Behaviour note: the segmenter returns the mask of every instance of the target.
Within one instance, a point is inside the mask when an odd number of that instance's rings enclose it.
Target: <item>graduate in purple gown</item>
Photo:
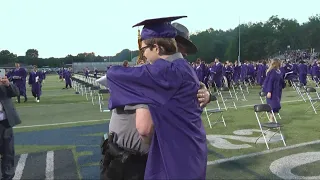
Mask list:
[[[17,98],[18,103],[20,103],[20,96],[23,96],[25,100],[23,101],[26,102],[27,102],[26,85],[27,72],[25,68],[20,67],[20,65],[19,63],[15,63],[16,69],[13,71],[12,78],[13,83],[19,88],[20,94]]]
[[[72,88],[72,80],[71,79],[72,75],[71,68],[69,68],[65,70],[64,73],[65,84],[65,88],[62,89],[68,89],[68,87]]]
[[[237,59],[234,63],[233,72],[233,80],[236,84],[237,83],[240,81],[241,73],[241,66],[239,65]]]
[[[89,76],[89,69],[88,68],[89,67],[85,68],[84,73],[85,74],[85,78],[88,78]]]
[[[264,91],[267,95],[267,104],[269,104],[275,114],[279,113],[279,112],[281,108],[281,102],[282,90],[285,86],[285,84],[281,74],[280,67],[281,64],[280,61],[275,59],[276,60],[272,60],[270,65],[267,71],[266,79],[265,79],[263,87],[263,93]],[[270,121],[273,122],[274,120],[272,115],[270,115]]]
[[[254,65],[251,63],[247,61],[246,64],[247,62],[247,77],[245,78],[249,79],[247,80],[253,83],[255,82],[254,76],[255,70]]]
[[[40,70],[39,72],[36,66],[34,66],[32,73],[31,71],[29,77],[29,81],[28,83],[31,87],[31,91],[33,96],[35,97],[35,101],[38,102],[40,102],[40,97],[42,93],[42,83],[41,85],[43,78],[43,74]]]
[[[320,72],[320,66],[319,68],[320,64],[319,62],[314,62],[314,63],[311,69],[311,73],[313,80],[317,83],[319,82]]]
[[[266,72],[267,68],[266,61],[264,61],[260,64],[259,64],[257,72],[257,80],[259,85],[262,86],[264,81],[266,77]]]
[[[221,64],[219,58],[215,58],[215,65],[213,69],[214,77],[213,75],[213,80],[215,83],[217,88],[221,88],[222,86],[223,73],[223,69],[224,67],[222,63]]]
[[[44,70],[42,70],[42,82],[43,84],[46,78],[46,73],[48,73]]]
[[[246,62],[242,64],[241,67],[240,81],[243,82],[245,82],[247,78],[248,68],[248,66]]]
[[[300,83],[302,83],[305,87],[307,83],[307,77],[308,67],[305,63],[304,61],[300,61],[300,63],[298,67],[299,75],[299,79]]]
[[[97,79],[98,79],[98,71],[95,67],[94,69],[94,78]]]
[[[228,60],[225,64],[224,69],[224,76],[225,76],[227,80],[228,88],[232,87],[231,86],[232,79],[233,73],[232,65]]]
[[[200,58],[198,58],[195,64],[195,68],[194,69],[196,73],[199,80],[199,81],[204,82],[206,73],[206,68],[204,62],[202,62]]]
[[[176,53],[177,49],[173,48],[175,43],[174,37],[178,34],[168,21],[172,21],[182,17],[173,17],[171,18],[163,18],[152,20],[147,20],[136,25],[145,25],[141,32],[142,46],[140,49],[151,64],[147,64],[140,67],[135,67],[127,68],[120,66],[113,66],[107,73],[107,79],[110,90],[109,109],[132,104],[147,104],[151,115],[154,128],[154,132],[151,143],[145,173],[145,179],[199,179],[204,180],[206,175],[207,154],[206,133],[201,118],[202,111],[197,100],[196,94],[200,86],[198,78],[195,72],[185,59],[179,58],[170,62],[164,58],[172,53]],[[159,45],[160,39],[165,39],[169,43]],[[168,47],[164,50],[169,44],[171,48],[168,51]],[[167,51],[167,55],[162,53]]]

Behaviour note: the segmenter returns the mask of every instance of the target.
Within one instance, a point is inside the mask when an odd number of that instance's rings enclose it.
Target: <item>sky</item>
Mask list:
[[[241,23],[265,21],[273,15],[277,15],[281,18],[297,19],[300,24],[309,20],[307,18],[320,12],[319,10],[320,0],[307,0],[295,2],[291,0],[202,0],[160,0],[158,1],[138,0],[31,0],[0,0],[0,51],[6,49],[19,56],[23,56],[28,49],[38,49],[40,58],[59,57],[64,57],[69,54],[74,55],[85,52],[93,52],[97,55],[104,56],[112,56],[124,49],[137,50],[137,34],[138,28],[132,28],[133,25],[146,19],[162,17],[185,15],[189,17],[175,21],[186,26],[191,33],[209,28],[226,30],[237,26],[239,22],[239,16]]]

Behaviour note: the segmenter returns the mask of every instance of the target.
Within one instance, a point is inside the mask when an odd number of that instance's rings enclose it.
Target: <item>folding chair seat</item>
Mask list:
[[[316,89],[312,87],[307,87],[306,89],[306,93],[310,103],[310,105],[307,109],[306,112],[310,109],[312,108],[315,114],[317,114],[317,109],[320,105],[319,100],[320,102],[320,96]]]
[[[207,109],[206,107],[204,108],[206,115],[208,123],[210,127],[211,128],[212,128],[212,124],[210,118],[210,116],[214,114],[218,114],[219,112],[219,115],[216,120],[213,124],[214,125],[218,123],[223,123],[226,128],[225,118],[224,120],[223,112],[224,112],[220,107],[219,102],[217,100],[216,96],[213,96],[212,94],[211,99],[212,102],[215,101],[217,102],[217,108],[211,109]]]
[[[99,103],[100,112],[107,112],[111,111],[108,109],[104,109],[103,106],[104,104],[103,99],[104,99],[103,97],[104,95],[109,93],[109,89],[100,89],[98,93],[98,97]]]
[[[255,115],[259,125],[261,132],[261,134],[257,139],[255,143],[263,136],[267,149],[269,149],[269,147],[268,143],[278,132],[280,136],[282,141],[283,141],[284,146],[286,146],[286,143],[282,134],[281,129],[282,125],[278,123],[270,105],[266,104],[257,104],[259,105],[254,105],[254,109]],[[269,122],[269,117],[268,113],[271,113],[272,117],[273,115],[274,122],[262,123],[261,124],[261,119],[262,119],[264,114],[266,114],[266,116]],[[274,132],[274,134],[270,137],[268,137],[268,141],[267,142],[266,132]],[[276,132],[275,132],[271,130],[276,130]]]
[[[227,110],[229,108],[233,108],[237,109],[234,99],[235,99],[232,95],[232,94],[229,88],[227,87],[223,87],[219,89],[218,90],[218,95],[220,95],[222,102],[224,106],[224,109]],[[232,106],[230,107],[227,106],[228,103],[231,103]]]
[[[266,99],[267,94],[265,92],[261,91],[260,93],[259,91],[259,96],[262,104],[267,104]],[[279,119],[281,119],[281,116],[279,112],[278,114],[277,112]],[[267,113],[268,119],[269,117]]]

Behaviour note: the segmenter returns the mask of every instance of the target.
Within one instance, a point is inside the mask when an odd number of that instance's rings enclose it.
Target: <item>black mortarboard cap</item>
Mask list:
[[[172,17],[167,17],[152,19],[148,19],[136,24],[132,27],[140,26],[144,26],[141,32],[141,40],[143,40],[153,38],[175,38],[177,35],[177,30],[171,24],[172,21],[183,18],[188,17],[186,16],[176,16]]]

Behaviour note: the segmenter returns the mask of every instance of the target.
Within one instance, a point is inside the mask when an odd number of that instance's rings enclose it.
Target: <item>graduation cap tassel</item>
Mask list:
[[[143,61],[143,55],[141,51],[140,52],[142,41],[141,40],[140,29],[138,29],[138,49],[139,53],[137,61],[137,65],[140,64],[141,61]]]

